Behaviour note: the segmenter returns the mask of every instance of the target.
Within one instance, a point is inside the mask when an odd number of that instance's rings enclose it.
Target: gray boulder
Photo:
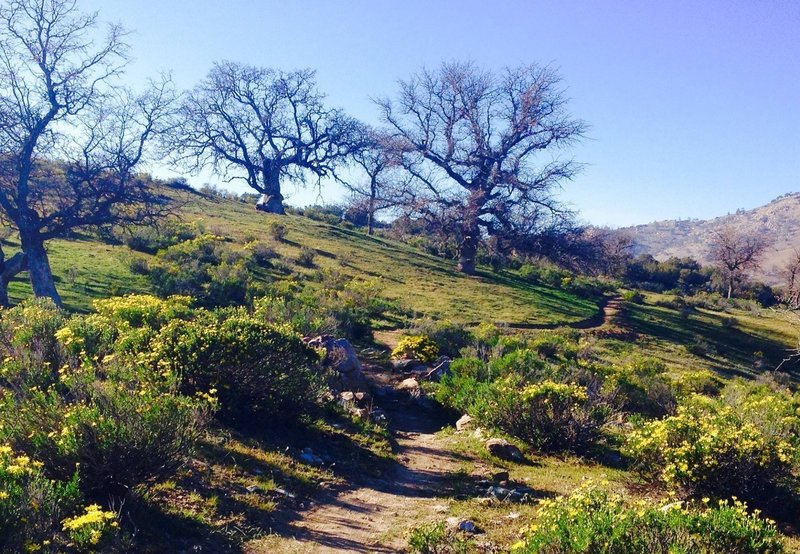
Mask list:
[[[493,438],[486,441],[485,445],[491,454],[499,458],[507,461],[524,462],[525,458],[519,448],[505,440],[498,438]]]
[[[355,350],[348,340],[327,335],[311,338],[305,337],[304,341],[308,346],[313,348],[324,349],[325,353],[324,364],[334,371],[334,378],[331,386],[336,390],[343,391],[368,391],[368,385],[362,371],[361,365]]]

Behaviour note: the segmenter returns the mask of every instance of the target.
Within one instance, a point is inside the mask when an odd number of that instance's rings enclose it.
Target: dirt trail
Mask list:
[[[396,393],[382,396],[378,402],[388,415],[392,431],[398,446],[397,453],[398,462],[380,477],[355,480],[346,487],[319,495],[311,507],[302,512],[281,531],[282,538],[275,537],[253,543],[244,551],[252,554],[359,552],[364,553],[401,552],[407,544],[407,535],[394,524],[416,520],[421,514],[434,513],[435,505],[445,502],[452,473],[458,468],[459,461],[446,449],[445,440],[435,434],[445,423],[435,415]]]
[[[296,518],[282,526],[280,535],[250,543],[243,551],[249,554],[329,553],[343,552],[370,553],[402,552],[407,544],[407,524],[435,513],[438,505],[445,504],[451,490],[453,473],[459,469],[459,459],[448,450],[445,439],[434,434],[447,423],[434,413],[423,408],[403,394],[389,392],[402,376],[371,370],[368,374],[376,393],[376,401],[387,414],[397,446],[398,463],[379,478],[363,477],[335,490],[322,492],[307,509],[296,514]],[[617,323],[622,301],[617,295],[606,299],[593,317],[569,326],[587,329],[613,326]]]

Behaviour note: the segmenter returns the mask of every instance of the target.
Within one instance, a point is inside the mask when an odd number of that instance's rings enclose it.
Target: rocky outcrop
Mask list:
[[[363,373],[356,351],[348,340],[327,335],[312,338],[307,337],[302,340],[310,347],[325,350],[325,356],[323,362],[325,366],[332,370],[331,388],[337,391],[368,391],[368,385]]]

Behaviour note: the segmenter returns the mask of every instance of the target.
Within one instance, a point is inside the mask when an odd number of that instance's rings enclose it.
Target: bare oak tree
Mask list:
[[[717,263],[724,275],[727,285],[727,298],[731,298],[736,281],[749,271],[758,268],[762,257],[769,244],[759,236],[744,234],[731,226],[727,226],[712,233],[710,256],[713,261]]]
[[[0,6],[0,217],[20,234],[21,255],[4,262],[1,300],[8,299],[5,290],[11,272],[27,267],[35,296],[48,296],[60,304],[45,246],[47,240],[64,236],[76,228],[137,220],[162,209],[165,200],[136,174],[150,138],[163,131],[172,99],[170,83],[166,78],[138,97],[114,85],[114,78],[125,68],[127,48],[123,41],[124,33],[118,26],[109,26],[106,37],[99,43],[93,42],[98,14],[80,14],[74,0],[13,0]]]
[[[408,175],[401,171],[398,147],[387,133],[373,129],[367,129],[365,143],[362,148],[353,152],[352,158],[361,173],[341,182],[354,195],[356,204],[366,212],[368,235],[374,234],[375,219],[376,213],[404,204],[407,200],[405,193],[408,183]]]
[[[507,69],[498,74],[481,70],[472,63],[444,63],[435,71],[424,70],[400,84],[400,93],[395,101],[387,99],[378,101],[384,121],[401,144],[404,168],[415,178],[414,197],[410,206],[422,217],[440,221],[457,242],[459,270],[468,274],[474,273],[476,256],[481,241],[488,236],[522,237],[550,225],[553,219],[569,215],[553,196],[563,181],[572,177],[579,167],[572,161],[560,159],[555,153],[581,137],[585,129],[584,123],[569,116],[566,111],[567,101],[557,76],[551,69],[534,65]]]
[[[304,183],[309,172],[319,178],[333,176],[338,165],[362,145],[363,132],[360,124],[339,110],[326,108],[323,103],[324,96],[317,90],[314,71],[310,70],[284,72],[225,61],[214,65],[206,78],[187,95],[180,111],[180,122],[172,144],[180,160],[196,170],[207,167],[228,180],[240,179],[263,196],[257,208],[272,213],[284,213],[281,185],[283,180]]]

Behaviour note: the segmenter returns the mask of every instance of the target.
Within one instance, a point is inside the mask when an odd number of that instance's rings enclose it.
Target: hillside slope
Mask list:
[[[483,267],[474,278],[457,273],[454,263],[424,253],[408,245],[367,235],[363,232],[329,224],[298,216],[276,216],[255,211],[251,204],[193,193],[186,197],[179,216],[186,222],[199,222],[208,232],[237,241],[253,238],[271,241],[268,230],[271,223],[280,222],[287,227],[286,239],[273,244],[293,276],[310,276],[320,269],[333,269],[351,277],[380,279],[386,297],[397,301],[406,309],[417,313],[464,322],[492,321],[496,322],[550,324],[575,322],[595,315],[598,307],[590,301],[553,288],[533,285],[510,272],[494,273]],[[68,309],[89,310],[93,298],[150,290],[148,278],[132,273],[129,263],[134,253],[125,246],[102,243],[92,235],[83,235],[70,240],[53,241],[48,248],[58,288]],[[24,275],[10,285],[12,302],[30,295],[30,288]],[[315,250],[315,268],[302,267],[294,261],[303,247]],[[266,271],[254,277],[264,281],[288,278],[284,273]]]
[[[800,249],[800,193],[791,193],[778,198],[766,205],[753,209],[706,220],[668,220],[619,229],[630,234],[634,240],[634,250],[635,254],[648,253],[661,260],[674,256],[681,257],[690,256],[705,264],[709,262],[708,254],[713,231],[729,225],[745,233],[762,236],[771,244],[762,263],[762,268],[755,276],[770,284],[781,284],[783,267],[794,255],[794,248]]]

